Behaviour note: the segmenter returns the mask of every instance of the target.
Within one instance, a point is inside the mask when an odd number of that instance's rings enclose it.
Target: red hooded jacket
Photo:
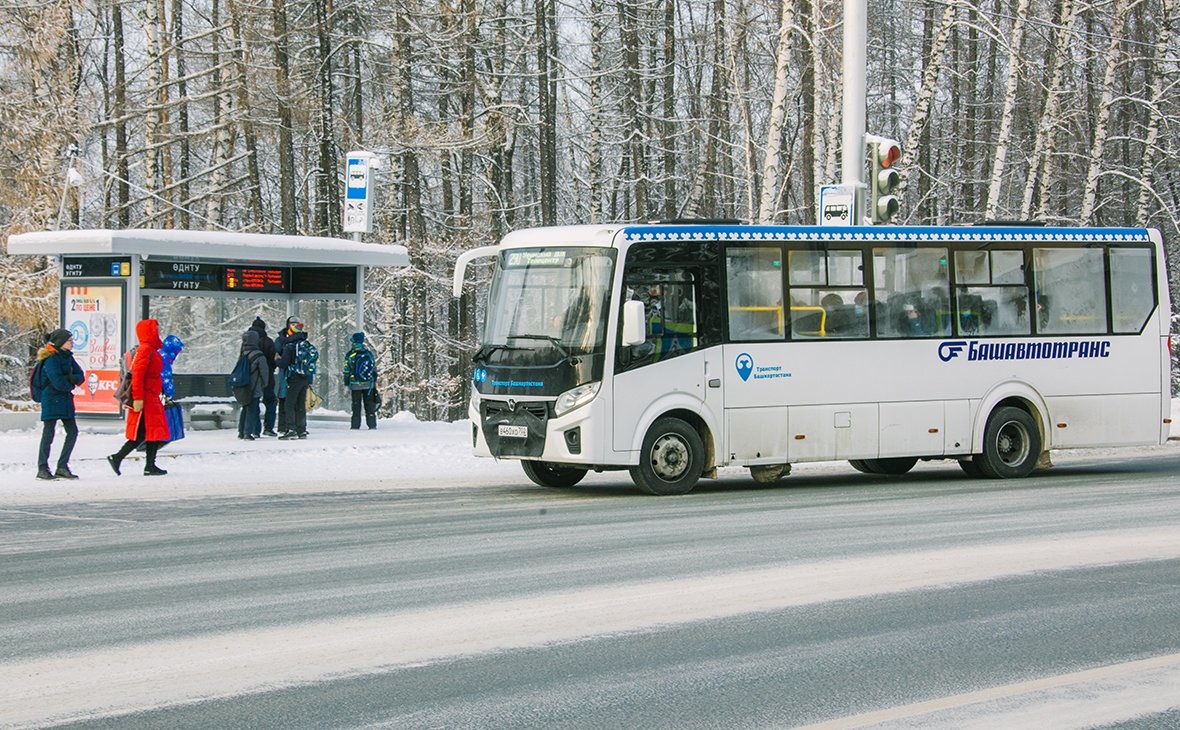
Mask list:
[[[131,367],[131,387],[133,399],[143,401],[142,412],[127,411],[126,439],[136,440],[141,418],[145,421],[145,441],[168,441],[170,436],[163,405],[161,400],[163,360],[158,351],[162,346],[157,319],[140,320],[136,325],[136,332],[139,344]]]

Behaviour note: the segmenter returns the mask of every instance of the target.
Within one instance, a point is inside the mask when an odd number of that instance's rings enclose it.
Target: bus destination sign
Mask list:
[[[289,269],[281,267],[267,268],[227,266],[224,269],[224,290],[232,291],[289,292]]]
[[[142,286],[147,289],[187,290],[216,291],[221,289],[222,266],[205,263],[174,261],[158,261],[153,260],[144,262],[143,267],[144,276]]]
[[[66,278],[99,277],[125,277],[130,276],[131,270],[130,258],[126,257],[63,257],[61,277]]]

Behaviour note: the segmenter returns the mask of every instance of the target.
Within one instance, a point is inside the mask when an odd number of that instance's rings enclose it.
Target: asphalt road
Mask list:
[[[969,481],[952,465],[928,466],[902,479],[873,478],[851,471],[787,478],[771,489],[731,476],[679,498],[643,497],[620,475],[602,475],[572,490],[546,490],[521,484],[475,488],[445,484],[408,491],[348,490],[309,495],[162,501],[109,501],[0,510],[0,728],[71,723],[79,727],[712,728],[759,727],[1180,727],[1180,454],[1071,462],[1022,481]]]

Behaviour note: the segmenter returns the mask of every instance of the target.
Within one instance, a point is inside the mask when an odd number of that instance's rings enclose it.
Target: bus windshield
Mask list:
[[[525,351],[535,354],[542,350],[552,351],[556,359],[601,352],[605,349],[607,312],[615,254],[613,249],[582,247],[545,247],[530,249],[514,249],[502,252],[492,284],[482,351],[484,358],[496,352],[496,361],[511,361],[513,352]]]

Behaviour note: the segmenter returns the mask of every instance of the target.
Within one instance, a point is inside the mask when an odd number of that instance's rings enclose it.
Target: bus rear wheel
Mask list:
[[[886,476],[900,476],[910,471],[916,464],[918,460],[916,457],[893,457],[891,458],[852,460],[848,462],[857,470],[867,474]]]
[[[973,461],[982,475],[988,478],[1018,478],[1026,476],[1033,470],[1041,453],[1042,441],[1036,421],[1028,412],[1016,407],[1006,406],[995,410],[988,420],[985,428],[982,454],[974,456]]]
[[[984,476],[978,464],[975,462],[973,457],[967,457],[958,459],[959,466],[966,475],[971,478],[983,478]]]
[[[523,470],[530,480],[539,486],[557,488],[566,488],[574,486],[582,480],[586,474],[588,470],[547,462],[526,460],[521,462]]]
[[[666,417],[656,421],[645,435],[638,465],[630,468],[630,475],[640,490],[653,495],[679,495],[689,493],[699,480],[704,468],[704,447],[701,437],[692,426],[678,418]]]

